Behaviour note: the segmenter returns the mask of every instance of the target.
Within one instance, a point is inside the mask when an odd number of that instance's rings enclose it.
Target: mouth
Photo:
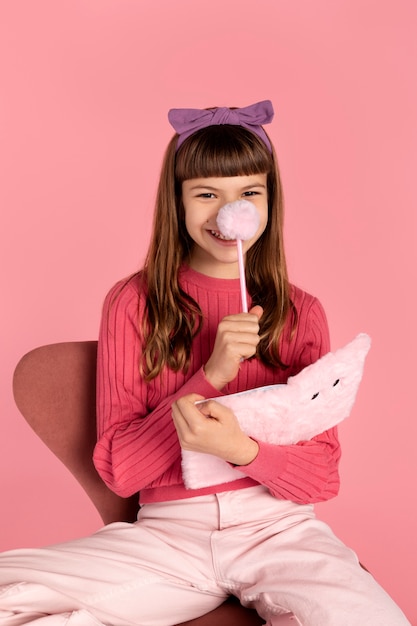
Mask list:
[[[234,241],[234,240],[227,237],[218,231],[214,230],[209,230],[210,234],[215,238],[222,241],[229,241],[227,242]]]

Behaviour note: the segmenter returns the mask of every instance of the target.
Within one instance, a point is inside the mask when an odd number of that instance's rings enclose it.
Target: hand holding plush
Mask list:
[[[237,418],[241,428],[246,434],[259,440],[279,445],[288,445],[308,440],[341,422],[350,415],[362,376],[365,359],[370,347],[370,337],[362,333],[344,347],[334,352],[330,352],[295,376],[289,378],[287,384],[268,386],[235,394],[215,398],[216,401],[232,409]],[[195,489],[232,481],[244,476],[244,472],[231,467],[228,463],[217,457],[209,454],[182,450],[182,468],[184,482],[187,488]]]

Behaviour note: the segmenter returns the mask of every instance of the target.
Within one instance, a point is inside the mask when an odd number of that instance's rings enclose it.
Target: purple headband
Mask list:
[[[264,143],[270,152],[272,152],[272,146],[261,124],[266,124],[272,121],[274,113],[271,101],[265,100],[243,108],[232,109],[225,107],[210,109],[169,109],[168,116],[169,121],[179,136],[177,146],[177,150],[186,139],[197,131],[208,126],[228,124],[241,126],[249,130],[258,136]]]

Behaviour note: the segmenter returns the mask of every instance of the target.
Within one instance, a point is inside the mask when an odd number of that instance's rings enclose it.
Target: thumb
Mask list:
[[[258,318],[259,321],[263,313],[263,308],[259,305],[254,305],[249,311],[250,314],[253,314],[257,316]]]

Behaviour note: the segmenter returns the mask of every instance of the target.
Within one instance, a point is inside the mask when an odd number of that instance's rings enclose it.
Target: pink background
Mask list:
[[[180,106],[245,105],[269,97],[275,105],[276,119],[269,131],[279,154],[286,197],[286,240],[292,280],[321,299],[327,311],[334,349],[364,330],[374,339],[354,412],[340,429],[344,453],[341,466],[342,486],[339,498],[317,507],[318,513],[358,555],[405,611],[410,620],[417,624],[415,585],[417,579],[416,428],[415,376],[416,199],[415,189],[417,122],[415,0],[343,0],[258,0],[250,5],[242,0],[174,0],[15,0],[0,2],[1,221],[0,228],[1,308],[0,549],[45,544],[88,533],[99,526],[99,518],[73,478],[33,435],[14,406],[11,391],[12,372],[21,355],[40,344],[96,338],[103,296],[116,280],[138,268],[146,249],[156,184],[162,153],[172,133],[166,118],[167,108]]]

